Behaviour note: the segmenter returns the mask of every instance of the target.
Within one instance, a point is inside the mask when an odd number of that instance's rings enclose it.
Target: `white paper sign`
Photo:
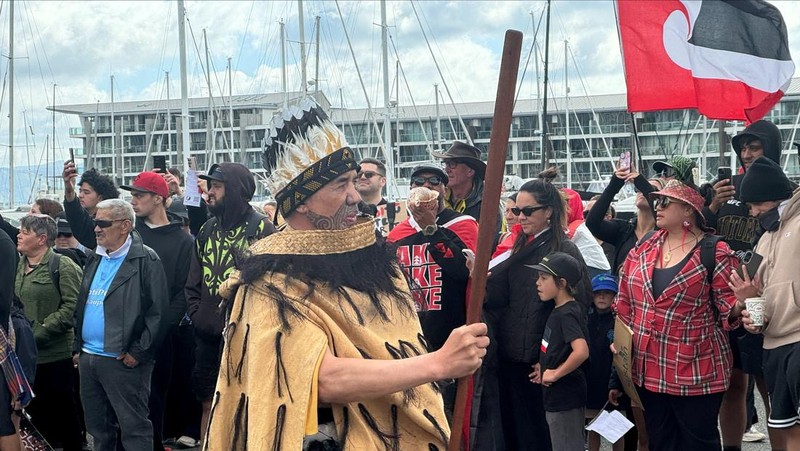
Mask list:
[[[201,195],[197,186],[197,171],[194,169],[189,169],[186,174],[186,178],[184,196],[184,205],[188,206],[199,207],[201,202]]]
[[[610,442],[615,443],[627,433],[634,425],[618,411],[609,411],[602,410],[600,414],[588,425],[586,426],[586,430],[596,432]]]

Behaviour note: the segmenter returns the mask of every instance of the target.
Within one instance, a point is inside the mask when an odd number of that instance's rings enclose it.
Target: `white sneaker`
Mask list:
[[[200,443],[199,441],[191,437],[187,436],[182,436],[176,440],[176,444],[182,446],[180,447],[189,448],[197,447]]]
[[[768,437],[764,433],[760,432],[753,424],[750,429],[743,434],[742,441],[745,442],[760,442],[766,439]]]

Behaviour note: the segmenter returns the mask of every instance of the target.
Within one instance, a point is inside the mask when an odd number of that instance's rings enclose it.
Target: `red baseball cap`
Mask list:
[[[160,174],[153,172],[143,172],[134,178],[131,185],[124,185],[119,188],[129,191],[147,192],[159,195],[165,198],[169,197],[169,188],[164,178]]]

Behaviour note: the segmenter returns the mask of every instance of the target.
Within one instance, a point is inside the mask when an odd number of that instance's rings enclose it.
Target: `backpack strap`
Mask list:
[[[700,240],[701,254],[701,262],[706,269],[707,273],[707,279],[710,287],[713,280],[714,273],[716,266],[716,260],[715,256],[717,243],[719,242],[722,237],[717,235],[707,235]]]
[[[48,264],[50,276],[53,283],[58,293],[59,297],[59,303],[62,296],[60,286],[60,273],[59,268],[60,262],[62,255],[56,252],[53,252]]]
[[[253,242],[259,238],[259,234],[262,228],[262,223],[266,217],[265,215],[260,213],[254,209],[251,209],[251,211],[248,215],[246,221],[246,226],[245,235],[249,243]]]
[[[638,248],[641,244],[649,239],[655,234],[657,230],[652,230],[643,235],[641,239],[638,240],[635,246],[636,247]]]

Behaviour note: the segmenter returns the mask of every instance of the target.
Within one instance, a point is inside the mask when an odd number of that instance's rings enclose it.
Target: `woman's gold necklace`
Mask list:
[[[671,259],[672,255],[672,251],[678,248],[679,247],[683,247],[683,246],[688,243],[683,243],[683,242],[673,247],[669,247],[669,243],[665,240],[665,244],[668,246],[668,250],[662,255],[662,262],[665,263],[669,263]],[[697,238],[693,236],[694,242],[696,242]]]

